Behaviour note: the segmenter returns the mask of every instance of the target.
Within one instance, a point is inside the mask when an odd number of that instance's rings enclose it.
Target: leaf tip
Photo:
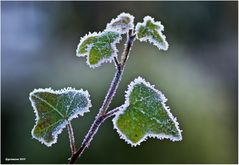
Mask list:
[[[120,33],[123,34],[127,33],[129,29],[133,29],[134,27],[134,16],[128,13],[123,12],[116,17],[117,18],[112,19],[110,23],[107,24],[106,29],[113,30],[115,30]]]
[[[89,48],[91,46],[95,36],[98,36],[98,33],[96,32],[92,32],[94,33],[89,32],[88,34],[84,34],[86,35],[82,37],[81,36],[79,44],[77,45],[76,54],[77,57],[82,57],[86,56]]]

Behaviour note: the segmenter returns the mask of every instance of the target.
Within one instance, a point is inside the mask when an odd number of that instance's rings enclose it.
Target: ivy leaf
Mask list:
[[[117,56],[117,51],[116,44],[120,42],[121,37],[119,33],[115,31],[109,31],[107,30],[102,32],[96,33],[90,33],[82,38],[81,39],[76,51],[76,54],[78,57],[87,56],[87,64],[92,68],[99,67],[102,63],[106,62],[110,62],[114,59],[113,58]]]
[[[106,28],[110,30],[115,30],[120,33],[123,34],[127,33],[129,29],[133,29],[134,27],[134,16],[130,15],[129,13],[125,13],[123,12],[114,19],[112,19],[110,23],[108,23]]]
[[[179,125],[176,120],[171,113],[169,107],[165,103],[167,100],[163,94],[143,79],[140,77],[130,83],[126,92],[125,96],[126,100],[124,104],[120,107],[120,111],[118,111],[113,119],[114,128],[116,129],[120,136],[122,138],[128,143],[134,146],[138,145],[149,137],[154,137],[160,139],[166,138],[173,141],[177,141],[182,140],[181,130],[179,129]]]
[[[71,120],[79,115],[83,116],[84,112],[89,112],[89,108],[91,107],[91,103],[90,98],[88,91],[76,90],[72,88],[68,88],[60,90],[53,91],[50,87],[45,89],[36,89],[30,93],[29,99],[30,99],[33,108],[36,115],[36,123],[34,127],[31,132],[33,137],[48,147],[57,142],[57,137],[62,131],[65,127]]]
[[[168,48],[168,44],[166,40],[166,38],[162,33],[163,30],[164,32],[164,27],[161,23],[160,21],[154,21],[154,18],[150,17],[151,16],[147,16],[142,20],[144,20],[143,23],[137,23],[136,28],[136,38],[140,40],[141,42],[144,41],[148,41],[158,47],[158,49],[167,50]]]

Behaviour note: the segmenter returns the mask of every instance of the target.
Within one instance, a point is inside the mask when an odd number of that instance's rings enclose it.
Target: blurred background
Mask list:
[[[238,2],[234,2],[1,2],[1,159],[2,163],[67,163],[67,159],[70,155],[68,136],[66,129],[58,138],[58,143],[49,148],[31,137],[31,131],[35,123],[35,116],[29,100],[29,93],[35,88],[43,88],[50,87],[58,89],[70,86],[78,89],[83,88],[90,92],[93,106],[90,112],[72,122],[74,128],[77,146],[79,146],[99,109],[115,72],[114,63],[108,63],[96,69],[90,69],[85,62],[86,58],[76,58],[75,51],[81,37],[89,32],[102,31],[110,20],[122,12],[128,12],[135,16],[135,22],[142,22],[144,15],[150,15],[161,22],[165,27],[164,33],[170,46],[168,52],[160,51],[153,45],[136,41],[132,50],[121,82],[117,93],[112,103],[111,108],[121,105],[124,101],[124,92],[131,81],[138,76],[143,77],[166,95],[171,111],[177,118],[183,133],[183,142],[173,142],[166,140],[149,139],[138,147],[133,148],[122,140],[113,128],[111,120],[106,121],[99,130],[90,146],[77,163],[230,163],[238,163],[238,97],[237,93],[238,73]],[[6,161],[5,158],[27,158],[23,161]],[[122,51],[123,43],[117,47]]]

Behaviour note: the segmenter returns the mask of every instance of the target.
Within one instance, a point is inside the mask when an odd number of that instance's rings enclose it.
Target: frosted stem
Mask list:
[[[71,150],[71,154],[74,155],[76,153],[76,149],[74,135],[72,126],[70,121],[66,121],[69,123],[67,123],[67,127],[69,138],[70,146]]]
[[[115,57],[114,56],[114,61],[117,68],[121,67],[120,66],[118,59]]]
[[[106,113],[111,102],[118,87],[118,85],[121,79],[124,68],[130,52],[130,50],[133,44],[134,38],[135,40],[135,35],[132,30],[129,30],[126,43],[125,44],[125,48],[123,53],[121,57],[121,62],[119,63],[116,57],[114,60],[117,67],[117,70],[113,79],[110,87],[108,91],[104,101],[94,121],[84,139],[81,146],[77,151],[77,152],[73,154],[70,161],[68,162],[71,164],[75,163],[75,162],[83,153],[86,148],[89,147],[91,141],[98,130],[98,129],[103,122],[104,122],[106,118],[110,117]]]
[[[116,108],[107,112],[104,116],[106,118],[108,118],[112,116],[117,112],[120,110],[119,107]]]

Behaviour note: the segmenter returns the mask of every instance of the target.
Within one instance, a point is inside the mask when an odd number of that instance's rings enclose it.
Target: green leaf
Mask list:
[[[120,111],[117,112],[113,120],[114,127],[122,138],[128,143],[134,146],[138,145],[149,137],[154,137],[160,139],[166,138],[174,141],[178,141],[182,139],[181,131],[176,120],[171,113],[169,107],[165,103],[167,100],[163,94],[143,79],[140,77],[130,83],[126,92],[126,99],[125,104],[120,107]]]
[[[148,41],[158,47],[158,49],[167,50],[168,48],[168,44],[166,40],[166,38],[162,33],[163,30],[164,32],[164,27],[161,23],[160,21],[156,22],[153,20],[155,19],[149,16],[145,16],[144,19],[143,23],[137,23],[136,28],[136,38],[140,40],[141,42],[144,41]]]
[[[71,120],[79,115],[83,116],[84,112],[89,112],[89,108],[91,107],[91,102],[89,97],[88,91],[76,90],[72,88],[68,88],[60,90],[53,91],[50,87],[45,89],[36,89],[30,93],[29,99],[30,99],[33,108],[36,115],[36,123],[32,131],[32,136],[39,141],[47,146],[51,146],[53,144],[57,142],[57,137],[62,131],[65,127]]]
[[[108,23],[106,28],[109,30],[115,30],[121,34],[127,33],[130,30],[128,29],[133,29],[134,27],[134,16],[130,15],[129,13],[125,13],[123,12],[114,19],[112,19],[110,23]]]
[[[87,56],[87,64],[92,68],[99,67],[102,63],[106,62],[110,62],[114,59],[113,58],[117,56],[117,51],[116,44],[120,42],[121,37],[119,33],[115,31],[107,31],[109,30],[101,32],[90,34],[83,37],[78,45],[76,52],[77,57]]]

